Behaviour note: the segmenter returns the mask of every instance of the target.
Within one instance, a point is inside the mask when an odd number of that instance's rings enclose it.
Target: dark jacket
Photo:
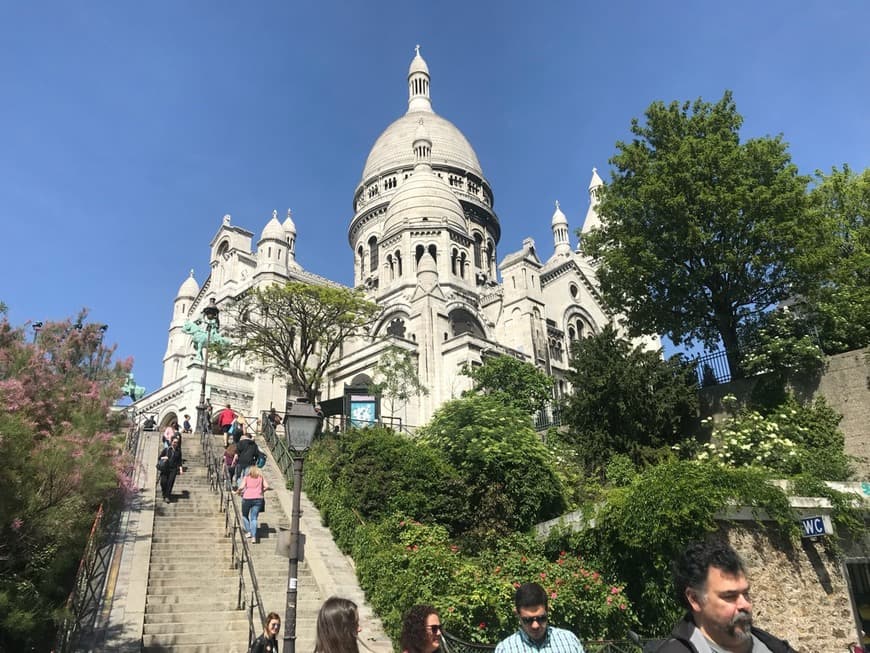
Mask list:
[[[277,640],[273,637],[265,637],[264,635],[260,635],[252,644],[249,653],[278,653],[278,647]]]
[[[251,439],[244,438],[237,443],[238,459],[238,464],[241,468],[252,466],[256,462],[259,452],[257,444]]]
[[[177,472],[182,465],[182,455],[180,449],[173,449],[171,446],[160,451],[159,458],[167,457],[167,461],[165,467],[161,470],[161,474],[167,475],[172,472]]]
[[[667,640],[657,649],[657,653],[699,653],[695,646],[689,641],[696,627],[692,618],[691,614],[687,614],[683,619],[676,624],[671,634],[671,638]],[[797,653],[787,641],[779,639],[753,625],[752,633],[774,653]]]

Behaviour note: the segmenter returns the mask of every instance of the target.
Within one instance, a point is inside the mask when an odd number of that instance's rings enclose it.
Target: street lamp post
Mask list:
[[[290,536],[289,569],[287,587],[284,626],[283,653],[295,653],[298,579],[298,565],[300,554],[300,509],[304,456],[309,448],[320,423],[320,417],[312,405],[303,400],[299,400],[293,404],[285,415],[284,424],[288,447],[293,457],[293,491]]]
[[[206,400],[205,396],[208,365],[209,347],[213,331],[216,331],[219,327],[219,310],[216,305],[214,298],[211,298],[208,306],[203,309],[203,315],[205,324],[206,340],[204,347],[203,362],[203,368],[201,378],[201,388],[199,400],[197,407],[197,420],[196,433],[204,433],[210,425],[207,424],[208,418],[206,415],[205,404]]]

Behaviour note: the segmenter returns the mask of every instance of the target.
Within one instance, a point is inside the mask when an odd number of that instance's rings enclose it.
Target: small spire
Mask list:
[[[557,210],[560,209],[560,204],[558,200],[556,200],[555,203],[555,207]]]
[[[416,44],[415,47],[415,56],[420,56],[420,47],[422,47],[418,44]]]
[[[194,269],[191,268],[190,271],[189,277],[192,278],[194,278]]]
[[[225,214],[223,217],[223,225],[229,225],[230,223],[231,215],[229,214]]]
[[[277,220],[278,216],[278,212],[277,209],[273,209],[272,216],[272,218]]]

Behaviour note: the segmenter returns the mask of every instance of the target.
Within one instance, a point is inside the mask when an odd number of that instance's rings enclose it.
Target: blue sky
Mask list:
[[[305,268],[348,284],[354,259],[346,240],[352,200],[369,149],[381,131],[407,108],[406,73],[417,42],[430,67],[433,108],[460,128],[474,147],[493,190],[502,229],[498,258],[519,248],[524,237],[534,237],[543,256],[553,251],[550,218],[557,198],[574,228],[579,226],[587,208],[586,188],[594,165],[605,175],[617,140],[629,137],[629,125],[653,100],[717,99],[730,88],[745,119],[743,136],[783,133],[802,173],[845,163],[859,170],[870,166],[870,50],[867,39],[870,4],[858,0],[838,2],[493,2],[341,2],[152,0],[143,2],[85,0],[81,2],[0,3],[0,223],[7,244],[0,279],[0,299],[8,304],[12,323],[63,318],[87,306],[92,320],[108,324],[107,340],[118,343],[118,355],[134,357],[137,381],[152,391],[159,385],[172,300],[191,267],[202,284],[208,271],[209,243],[225,213],[258,236],[274,209],[292,208],[298,231],[298,259]]]

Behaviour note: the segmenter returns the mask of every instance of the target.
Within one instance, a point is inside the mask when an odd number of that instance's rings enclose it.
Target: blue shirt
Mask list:
[[[496,646],[495,653],[584,653],[584,649],[578,638],[570,631],[554,627],[548,625],[545,637],[539,642],[534,641],[522,629],[502,641]]]

